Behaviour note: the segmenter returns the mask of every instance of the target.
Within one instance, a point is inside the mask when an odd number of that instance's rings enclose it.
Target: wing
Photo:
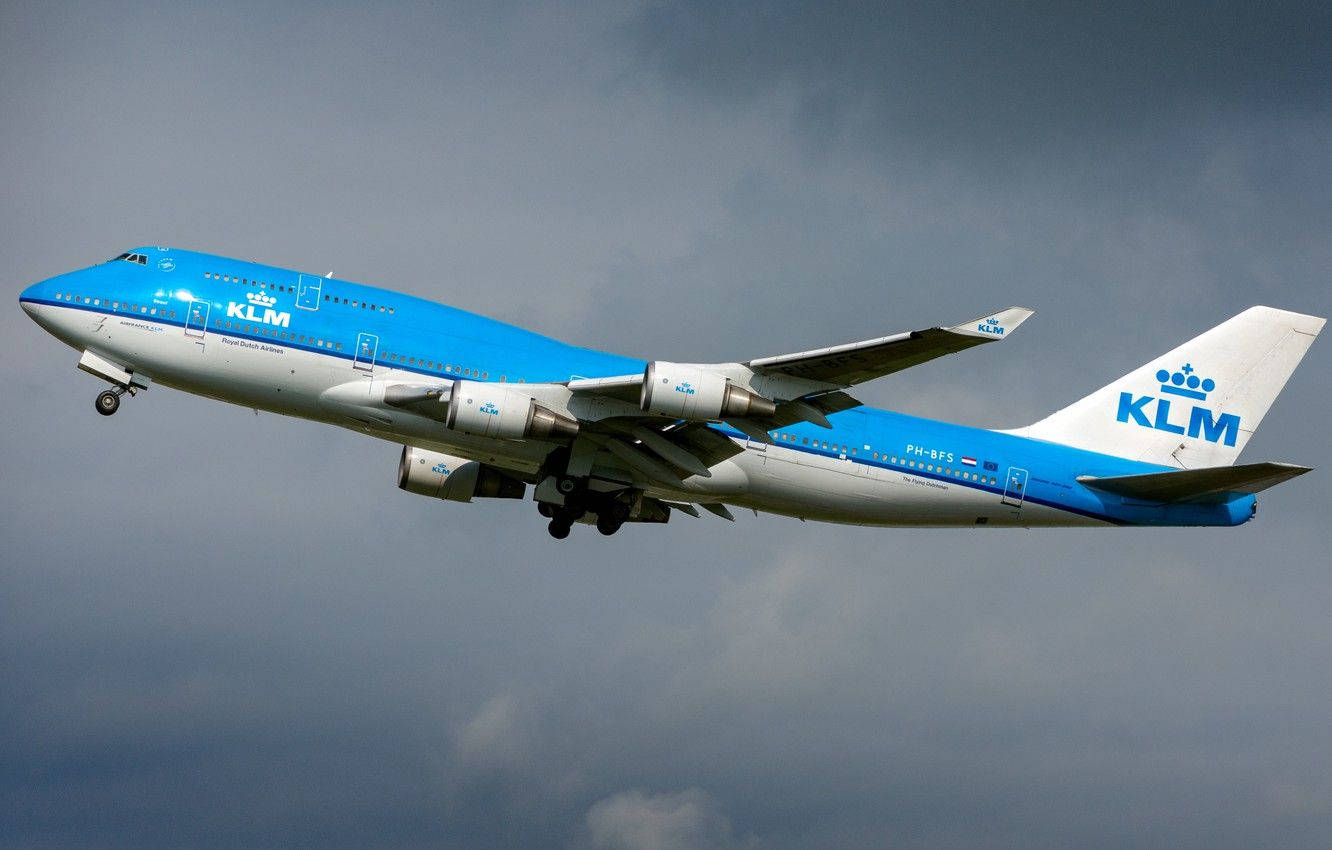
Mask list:
[[[814,392],[848,387],[896,372],[942,356],[989,342],[1001,341],[1033,314],[1033,309],[1012,307],[1004,310],[947,328],[936,327],[807,351],[755,359],[744,363],[708,364],[732,379],[752,383],[755,378],[789,378],[804,391],[777,398],[781,401],[808,395]],[[572,379],[567,385],[573,392],[604,396],[627,402],[637,402],[642,385],[643,374]]]
[[[644,399],[644,374],[581,378],[558,384],[497,385],[465,382],[479,398],[486,394],[520,394],[524,413],[538,410],[563,422],[557,432],[502,434],[502,438],[568,441],[575,455],[604,459],[620,469],[632,470],[633,478],[676,485],[691,475],[710,476],[712,467],[744,449],[709,423],[722,421],[755,441],[773,442],[769,432],[804,420],[828,428],[830,415],[860,404],[841,389],[982,343],[1001,340],[1033,313],[1016,307],[948,328],[933,328],[815,350],[752,360],[746,363],[666,364],[656,360],[648,369],[663,365],[714,393],[711,412],[665,410]],[[319,398],[323,408],[376,427],[395,424],[401,417],[424,417],[454,428],[449,414],[453,381],[389,384],[357,380],[328,389]],[[737,388],[748,402],[738,407],[722,407],[717,394],[733,397]],[[507,410],[507,402],[497,396],[496,403]],[[693,384],[682,383],[693,396]]]
[[[746,365],[758,373],[776,373],[846,387],[884,376],[939,357],[985,343],[1002,340],[1035,312],[1026,308],[1012,307],[1005,310],[948,328],[937,327],[808,351],[750,360]]]

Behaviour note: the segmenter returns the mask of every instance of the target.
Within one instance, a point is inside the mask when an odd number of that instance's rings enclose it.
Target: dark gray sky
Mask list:
[[[928,531],[847,529],[751,515],[551,541],[530,504],[438,504],[394,489],[397,446],[155,388],[103,420],[90,405],[98,385],[14,303],[23,285],[149,243],[200,249],[404,289],[579,342],[652,358],[743,359],[968,318],[1014,303],[1040,311],[1013,339],[877,382],[861,397],[908,412],[1003,428],[1032,421],[1255,302],[1327,316],[1332,310],[1332,113],[1326,4],[708,4],[235,5],[0,4],[0,236],[11,300],[0,321],[15,381],[0,411],[0,675],[0,846],[538,846],[583,848],[1022,847],[1327,847],[1332,841],[1332,590],[1329,475],[1323,469],[1263,495],[1258,520],[1237,530]],[[1317,342],[1243,457],[1327,465],[1332,347]]]

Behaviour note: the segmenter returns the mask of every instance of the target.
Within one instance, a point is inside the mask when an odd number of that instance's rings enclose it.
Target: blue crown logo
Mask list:
[[[1165,369],[1157,370],[1156,377],[1160,384],[1160,391],[1165,394],[1170,394],[1198,400],[1205,400],[1207,396],[1215,387],[1215,381],[1210,378],[1200,379],[1191,364],[1186,363],[1179,370],[1172,373]]]

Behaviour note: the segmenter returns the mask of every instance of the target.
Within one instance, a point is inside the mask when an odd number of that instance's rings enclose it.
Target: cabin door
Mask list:
[[[323,279],[314,275],[299,274],[298,281],[296,303],[296,307],[307,310],[318,310],[319,306]]]
[[[372,372],[377,351],[378,339],[376,335],[363,332],[358,334],[352,368],[366,372]]]
[[[1021,507],[1024,499],[1028,474],[1025,469],[1010,466],[1005,481],[1005,488],[1001,502],[1015,507]]]
[[[184,331],[186,336],[202,339],[205,334],[211,305],[209,301],[197,300],[192,300],[187,310]]]

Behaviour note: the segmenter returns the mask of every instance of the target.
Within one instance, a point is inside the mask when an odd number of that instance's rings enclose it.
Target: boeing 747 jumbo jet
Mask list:
[[[1235,465],[1238,456],[1326,320],[1257,305],[1030,426],[1004,431],[959,426],[862,406],[847,389],[932,359],[1007,338],[1033,312],[1016,306],[968,322],[790,354],[721,363],[646,361],[576,347],[503,323],[393,291],[253,263],[168,248],[144,247],[28,287],[20,305],[41,327],[79,352],[78,367],[112,385],[95,398],[98,414],[114,415],[124,398],[157,384],[253,408],[330,423],[402,444],[397,485],[411,493],[464,503],[482,497],[518,499],[530,491],[554,538],[564,538],[579,520],[612,535],[626,522],[665,523],[675,511],[697,517],[699,508],[732,520],[728,505],[812,520],[879,526],[1234,526],[1256,514],[1256,492],[1308,471],[1307,467],[1270,462]]]

